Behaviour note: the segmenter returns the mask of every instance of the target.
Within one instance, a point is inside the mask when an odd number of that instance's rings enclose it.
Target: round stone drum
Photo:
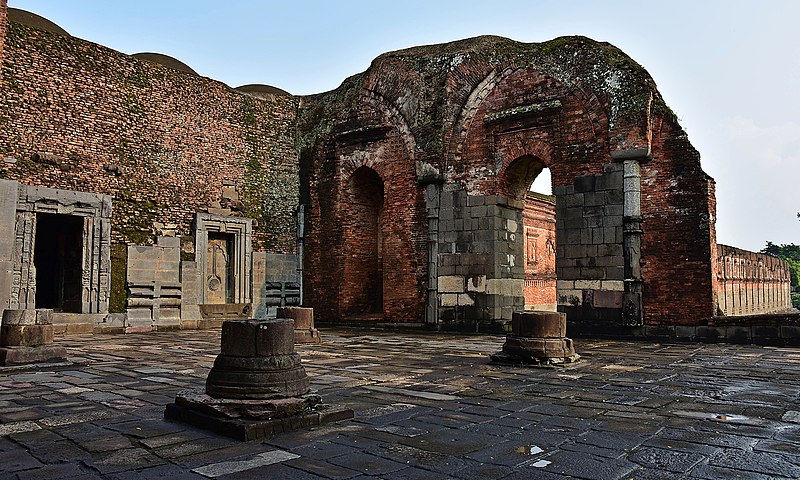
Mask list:
[[[207,379],[206,392],[210,397],[234,399],[268,399],[296,397],[306,394],[309,389],[309,380],[294,347],[294,322],[290,319],[258,320],[243,319],[224,321],[222,328],[221,353],[217,357]]]

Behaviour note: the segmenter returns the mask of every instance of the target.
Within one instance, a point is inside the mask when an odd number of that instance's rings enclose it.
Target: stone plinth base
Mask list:
[[[18,365],[66,359],[66,348],[53,345],[54,333],[54,327],[52,323],[52,310],[48,309],[23,310],[7,309],[3,312],[2,325],[0,329],[0,365]]]
[[[165,412],[165,419],[179,421],[223,435],[245,441],[268,437],[278,434],[320,425],[326,423],[353,418],[353,411],[349,409],[334,409],[322,404],[319,396],[313,395],[266,400],[221,399],[211,397],[200,390],[180,392],[176,397],[175,403],[167,405]]]
[[[294,339],[295,343],[320,343],[321,339],[319,331],[314,326],[313,308],[299,307],[281,307],[277,309],[277,318],[289,318],[294,320]]]
[[[512,333],[507,336],[502,351],[490,356],[493,361],[503,363],[523,364],[544,367],[561,365],[578,361],[580,357],[575,352],[572,340],[566,337],[566,315],[562,313],[546,311],[524,311],[513,313],[512,322]]]

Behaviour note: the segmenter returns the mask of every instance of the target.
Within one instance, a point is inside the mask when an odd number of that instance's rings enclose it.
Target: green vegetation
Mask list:
[[[768,241],[765,248],[760,252],[785,260],[789,265],[792,290],[792,303],[795,308],[800,308],[800,292],[796,291],[800,283],[800,245],[788,244],[777,245]]]
[[[109,306],[109,313],[124,313],[126,310],[127,299],[126,282],[127,260],[127,246],[123,244],[115,244],[111,246],[111,288]]]

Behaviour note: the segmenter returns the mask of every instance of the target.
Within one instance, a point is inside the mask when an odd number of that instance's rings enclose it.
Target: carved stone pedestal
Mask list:
[[[66,351],[64,347],[54,345],[54,327],[52,323],[52,309],[38,309],[18,310],[6,309],[3,313],[2,326],[0,330],[0,365],[20,365],[52,361],[64,361],[66,357]]]
[[[548,311],[519,311],[513,313],[512,322],[512,333],[508,335],[502,351],[490,356],[494,362],[504,363],[526,364],[534,366],[550,366],[561,365],[578,361],[580,357],[575,352],[572,340],[566,337],[566,314]]]
[[[320,343],[321,339],[319,331],[314,326],[313,308],[299,307],[281,307],[277,309],[277,318],[290,318],[294,320],[294,333],[295,343]]]
[[[222,327],[221,349],[207,378],[205,391],[199,390],[180,392],[174,404],[166,405],[165,418],[184,422],[242,440],[249,440],[353,417],[352,410],[332,409],[321,403],[320,397],[309,393],[309,380],[294,347],[294,322],[290,319],[260,320],[243,319],[225,321]]]

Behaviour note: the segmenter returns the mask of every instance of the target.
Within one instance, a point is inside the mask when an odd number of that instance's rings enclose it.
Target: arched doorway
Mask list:
[[[526,309],[545,310],[555,311],[557,307],[556,278],[556,214],[555,199],[552,194],[552,182],[549,170],[541,160],[533,156],[522,156],[513,161],[507,168],[503,177],[501,188],[506,195],[523,203],[521,244],[525,284],[524,293]]]
[[[384,199],[384,182],[374,169],[363,166],[355,170],[349,180],[346,191],[349,203],[348,214],[343,220],[344,242],[344,274],[341,291],[341,313],[348,319],[364,319],[383,318],[383,244],[382,223]]]

